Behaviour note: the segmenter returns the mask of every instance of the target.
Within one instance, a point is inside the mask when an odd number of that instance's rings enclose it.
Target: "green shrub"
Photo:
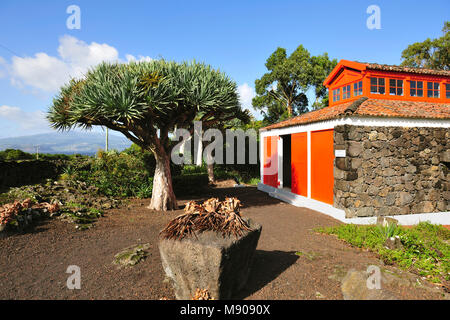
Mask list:
[[[71,155],[61,154],[56,154],[40,153],[39,155],[39,159],[44,160],[69,160],[75,156]],[[33,158],[36,158],[36,154],[33,154]]]
[[[209,182],[207,174],[199,173],[193,174],[186,174],[172,177],[173,184],[173,188],[176,195],[183,195],[200,193],[207,187]]]
[[[5,149],[4,151],[0,151],[0,160],[8,161],[12,161],[23,160],[33,159],[33,156],[29,153],[27,153],[21,150],[15,149]]]
[[[82,156],[70,156],[66,166],[60,176],[61,180],[79,180],[95,186],[105,195],[113,197],[130,197],[147,198],[151,197],[153,182],[153,177],[156,164],[153,154],[149,151],[145,151],[133,144],[131,147],[121,152],[113,151],[106,152],[102,150],[98,151],[96,157]],[[182,166],[171,163],[171,171],[175,195],[196,194],[201,193],[209,183],[205,163],[201,166],[191,165],[186,165]],[[217,179],[229,179],[235,177],[241,182],[256,184],[259,180],[259,171],[255,175],[252,173],[242,173],[222,165],[214,165],[215,175]]]
[[[137,187],[135,195],[138,198],[150,198],[152,193],[153,182],[153,178],[149,178],[148,182],[141,185]]]
[[[69,179],[80,180],[97,187],[101,193],[108,196],[117,197],[144,196],[143,191],[151,185],[149,181],[150,175],[148,167],[142,158],[136,156],[125,152],[120,153],[116,151],[105,152],[100,150],[95,158],[91,157],[78,159],[74,159],[68,164],[63,173],[62,178]]]
[[[397,224],[393,223],[389,223],[389,224],[385,226],[379,225],[377,227],[378,231],[384,240],[385,241],[389,238],[399,235],[401,232],[401,228],[398,227]]]
[[[65,168],[59,179],[68,180],[80,180],[97,187],[102,194],[113,197],[131,197],[146,198],[151,197],[153,182],[153,178],[155,167],[155,161],[153,155],[149,152],[143,152],[135,147],[131,147],[121,152],[114,151],[105,152],[101,150],[98,152],[96,157],[86,157],[72,158]],[[172,165],[171,170],[173,178],[178,187],[173,188],[181,194],[188,190],[198,190],[197,185],[201,179],[194,175],[188,175],[186,179],[178,177],[181,172],[181,167],[176,165]],[[187,187],[191,182],[193,186]],[[208,180],[206,176],[206,185]]]
[[[156,162],[153,153],[149,151],[143,149],[133,143],[130,147],[121,152],[135,157],[141,161],[144,165],[147,171],[153,176],[154,170],[155,172]],[[171,172],[172,176],[180,175],[182,173],[183,165],[177,165],[171,162],[170,164],[171,168]]]
[[[206,164],[203,163],[201,166],[193,165],[184,165],[181,171],[182,176],[183,175],[190,174],[205,174],[207,173],[207,169]]]
[[[236,179],[241,183],[253,185],[255,185],[260,181],[259,172],[255,174],[251,171],[248,172],[244,171],[238,171],[231,168],[220,168],[219,166],[219,169],[215,170],[215,175],[216,179],[220,180],[225,179]]]
[[[326,228],[319,228],[317,231],[328,234],[332,234],[356,247],[365,248],[369,249],[378,254],[382,258],[385,263],[390,264],[395,263],[405,269],[410,269],[423,276],[429,277],[431,281],[438,282],[443,279],[450,280],[450,246],[447,241],[450,240],[450,231],[439,225],[434,225],[426,222],[422,222],[416,226],[408,229],[391,225],[386,227],[372,226],[366,226],[347,224]],[[393,250],[389,249],[384,245],[387,238],[398,235],[404,248]]]
[[[242,183],[252,184],[252,180],[254,184],[255,179],[260,179],[260,168],[258,164],[253,165],[249,164],[244,165],[242,164],[235,164],[231,165],[215,165],[215,175],[217,179],[229,179],[235,177]]]
[[[261,181],[259,177],[252,177],[254,178],[250,178],[247,182],[246,180],[245,183],[250,185],[255,186]]]

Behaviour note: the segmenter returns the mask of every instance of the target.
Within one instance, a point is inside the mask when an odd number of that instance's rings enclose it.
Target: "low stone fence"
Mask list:
[[[0,161],[0,188],[5,188],[35,183],[48,178],[56,178],[61,172],[66,163],[62,160],[26,160],[22,161]]]
[[[347,218],[439,212],[450,211],[450,129],[446,128],[371,127],[345,125],[335,127],[334,134],[335,149],[346,149],[346,158],[335,158],[334,206],[345,210]]]

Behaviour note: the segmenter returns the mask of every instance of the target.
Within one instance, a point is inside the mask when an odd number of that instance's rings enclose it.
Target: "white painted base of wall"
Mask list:
[[[372,224],[376,224],[377,217],[368,217],[346,218],[344,210],[336,208],[328,204],[312,199],[307,198],[290,192],[284,189],[275,188],[258,182],[258,190],[268,193],[270,196],[291,204],[295,206],[308,208],[330,216],[342,222],[350,224],[360,224],[365,225]],[[415,225],[421,222],[427,221],[433,224],[450,225],[450,212],[437,212],[435,213],[412,214],[404,215],[398,215],[386,216],[398,220],[400,225]]]

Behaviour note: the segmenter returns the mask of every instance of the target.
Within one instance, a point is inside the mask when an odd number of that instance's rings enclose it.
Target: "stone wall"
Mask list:
[[[334,207],[345,209],[346,218],[438,212],[450,211],[450,128],[413,128],[391,127],[372,127],[344,125],[335,127],[334,134],[335,149],[346,149],[346,158],[336,158],[334,172],[335,177],[334,188]]]
[[[64,161],[60,160],[51,161],[43,160],[28,160],[24,161],[5,161],[7,162],[0,161],[0,188],[2,189],[15,186],[19,186],[33,183],[37,183],[44,179],[51,178],[56,178],[64,166]]]

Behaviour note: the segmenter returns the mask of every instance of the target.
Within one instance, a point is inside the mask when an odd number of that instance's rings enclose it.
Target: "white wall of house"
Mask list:
[[[436,128],[450,128],[450,120],[446,119],[422,119],[404,118],[360,117],[352,116],[306,124],[297,125],[281,128],[277,128],[260,132],[260,177],[261,183],[258,184],[258,189],[267,193],[271,196],[300,207],[306,207],[329,215],[343,222],[361,224],[370,224],[375,222],[377,217],[361,218],[345,218],[345,214],[344,210],[336,208],[328,204],[320,202],[311,198],[311,132],[315,131],[331,129],[340,125],[370,126],[375,127],[413,127]],[[308,163],[307,178],[308,183],[307,198],[282,189],[283,183],[283,177],[280,173],[278,177],[281,185],[277,188],[269,186],[263,184],[264,152],[264,137],[277,136],[303,132],[307,132],[307,159]],[[443,213],[430,213],[393,216],[402,224],[409,225],[418,223],[421,221],[428,221],[435,223],[450,225],[450,212]],[[279,164],[283,162],[282,152],[278,154]]]

